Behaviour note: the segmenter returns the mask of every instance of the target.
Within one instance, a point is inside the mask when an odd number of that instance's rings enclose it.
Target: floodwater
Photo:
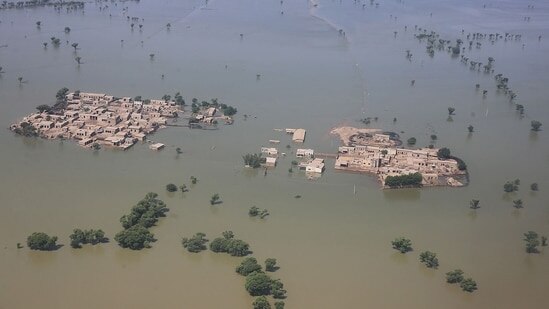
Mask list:
[[[525,254],[522,234],[529,230],[549,235],[549,132],[530,132],[530,121],[536,119],[549,126],[549,3],[537,1],[533,10],[523,1],[490,1],[484,9],[478,1],[380,1],[379,8],[363,2],[321,0],[316,7],[306,1],[233,1],[143,0],[139,2],[87,3],[84,11],[57,13],[51,8],[0,11],[0,53],[0,127],[5,128],[41,104],[51,104],[59,87],[124,96],[160,97],[180,91],[187,100],[216,98],[239,109],[235,124],[213,132],[170,127],[150,137],[169,146],[161,152],[152,152],[143,144],[126,151],[88,151],[69,141],[34,140],[18,137],[6,129],[0,130],[0,308],[251,308],[252,298],[244,291],[244,279],[233,272],[240,259],[208,252],[193,255],[182,249],[180,238],[204,231],[211,240],[225,230],[233,230],[237,236],[249,242],[256,258],[276,257],[282,268],[273,275],[283,281],[288,292],[287,308],[540,308],[549,302],[549,249],[543,247],[540,254]],[[329,161],[327,171],[320,180],[310,181],[302,173],[287,173],[293,156],[284,157],[268,175],[242,169],[241,155],[256,151],[270,139],[281,139],[280,151],[291,139],[273,128],[302,127],[308,130],[305,146],[321,152],[335,152],[338,142],[328,131],[340,124],[360,125],[359,118],[378,117],[370,126],[399,132],[403,139],[415,136],[420,146],[428,145],[431,133],[438,136],[437,146],[446,146],[468,163],[471,181],[469,187],[381,191],[372,176],[334,172]],[[158,192],[171,210],[152,230],[158,240],[150,250],[132,251],[119,248],[114,242],[76,250],[67,245],[72,228],[102,228],[111,238],[121,229],[119,218],[149,191]],[[489,56],[495,57],[495,72],[504,74],[526,110],[523,119],[504,95],[497,92],[493,76],[472,70],[443,51],[431,58],[425,52],[425,44],[414,39],[414,26],[436,31],[452,42],[470,32],[523,34],[522,41],[483,42],[482,49],[465,50],[470,58],[486,63]],[[15,247],[35,230],[58,236],[63,247],[55,252],[33,252]],[[445,282],[444,272],[459,268],[478,282],[479,290],[471,295]],[[390,241],[397,236],[411,237],[415,251],[402,256],[391,249]],[[441,265],[437,270],[426,269],[417,261],[420,250],[436,251]],[[191,174],[200,179],[187,193],[166,194],[166,183],[188,184]],[[249,218],[246,211],[253,205],[270,210],[271,215],[264,221]],[[128,7],[128,15],[144,18],[142,31],[132,30],[121,8]],[[501,185],[518,177],[522,183],[518,193],[505,195]],[[53,35],[63,40],[59,48],[41,46]],[[224,204],[213,207],[208,202],[212,193],[220,193]],[[473,212],[468,206],[470,199],[480,199],[481,208]],[[525,208],[513,209],[511,200],[522,198]],[[475,89],[476,82],[489,92],[485,99]],[[449,105],[457,109],[451,122],[446,118]],[[532,182],[539,182],[540,192],[529,191]],[[414,54],[411,62],[404,57],[407,48]],[[475,133],[468,135],[467,125],[474,125]],[[83,57],[79,67],[73,59],[76,55]],[[178,157],[174,148],[181,147],[184,153]],[[67,35],[62,30],[68,25],[73,30]],[[69,44],[80,43],[77,52]],[[27,81],[19,86],[18,76]],[[34,24],[42,20],[41,30]]]

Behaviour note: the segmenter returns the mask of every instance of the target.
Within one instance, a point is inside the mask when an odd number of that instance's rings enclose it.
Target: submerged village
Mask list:
[[[161,99],[142,100],[141,97],[116,97],[102,93],[70,92],[65,88],[58,92],[56,105],[52,107],[45,105],[37,106],[38,112],[29,115],[9,127],[11,131],[24,136],[37,136],[48,139],[74,139],[83,147],[98,149],[103,146],[126,150],[140,141],[145,142],[148,135],[168,126],[168,119],[180,117],[184,114],[184,101],[179,93],[175,95],[175,100],[171,100],[171,96],[165,96]],[[343,145],[339,147],[336,154],[315,153],[314,149],[298,148],[291,154],[296,155],[289,172],[293,172],[293,167],[305,172],[308,179],[317,179],[324,173],[326,165],[325,159],[335,159],[334,169],[338,171],[371,174],[376,176],[383,188],[394,188],[432,186],[448,186],[457,187],[465,185],[468,179],[465,163],[460,159],[451,155],[449,149],[445,148],[438,149],[433,147],[416,149],[402,147],[397,134],[376,129],[366,129],[345,126],[333,129],[330,133],[339,137]],[[210,103],[204,101],[200,104],[193,98],[192,112],[187,125],[174,125],[192,128],[215,128],[218,123],[232,124],[236,108],[218,103],[216,98]],[[266,175],[267,169],[276,167],[278,158],[287,156],[285,152],[280,152],[276,147],[280,140],[268,140],[272,147],[260,147],[260,153],[243,155],[245,166],[251,168],[264,168]],[[292,143],[301,144],[305,143],[306,129],[297,128],[274,129],[292,135]],[[161,150],[165,145],[161,143],[149,141],[151,150]]]

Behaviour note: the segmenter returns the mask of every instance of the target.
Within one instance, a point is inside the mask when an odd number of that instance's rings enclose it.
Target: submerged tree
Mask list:
[[[534,120],[532,122],[531,120],[531,125],[532,129],[531,130],[536,132],[541,130],[542,123],[538,121]]]
[[[236,272],[241,275],[246,276],[254,272],[260,272],[262,271],[262,267],[258,264],[257,260],[253,257],[248,257],[243,260],[242,261],[240,265],[236,267]]]
[[[412,244],[411,240],[403,237],[398,237],[400,238],[397,238],[391,242],[393,249],[397,250],[401,253],[405,253],[413,250],[412,248]]]
[[[449,116],[454,115],[455,110],[456,109],[452,107],[448,107],[448,114],[451,115]]]
[[[472,209],[476,209],[480,208],[479,204],[480,202],[479,200],[473,199],[470,202],[470,208]]]
[[[171,183],[166,185],[166,190],[169,192],[175,192],[179,189],[178,188],[175,184]]]
[[[190,238],[182,238],[182,243],[183,247],[187,249],[189,252],[196,253],[207,249],[206,244],[209,240],[205,238],[207,234],[201,233],[196,233],[195,235]]]
[[[269,272],[273,272],[279,269],[279,267],[275,264],[277,264],[277,260],[273,258],[267,258],[265,261],[265,270]]]
[[[32,250],[48,251],[57,249],[57,245],[56,242],[58,238],[55,236],[50,236],[45,233],[41,232],[33,232],[27,239],[27,246]]]
[[[463,276],[464,272],[460,269],[457,269],[446,273],[446,280],[447,282],[452,284],[454,283],[458,283],[462,282],[464,278]]]
[[[539,236],[536,232],[532,231],[528,231],[527,233],[524,233],[524,239],[522,239],[526,242],[525,247],[525,249],[527,253],[539,253],[538,247],[540,244]]]
[[[460,286],[461,287],[463,291],[470,292],[470,293],[478,289],[477,286],[476,282],[471,278],[468,278],[461,281]]]
[[[427,266],[429,268],[437,268],[439,264],[438,259],[436,256],[436,253],[434,253],[430,251],[423,251],[425,252],[421,252],[419,258],[420,262]]]
[[[218,193],[216,193],[212,195],[210,200],[210,204],[213,205],[221,203],[220,197]]]
[[[256,298],[253,303],[253,309],[271,309],[271,306],[269,302],[265,296],[261,296],[257,298]]]

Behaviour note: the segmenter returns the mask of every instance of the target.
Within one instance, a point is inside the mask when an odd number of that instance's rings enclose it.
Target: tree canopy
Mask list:
[[[238,265],[235,271],[241,275],[246,276],[254,272],[260,272],[262,271],[262,267],[258,263],[255,257],[248,257],[243,260],[239,266]]]
[[[430,251],[423,251],[425,252],[421,252],[419,258],[420,262],[424,264],[429,268],[437,268],[439,264],[438,262],[438,258],[436,257],[436,253],[434,253]]]
[[[187,249],[189,252],[196,253],[207,249],[206,244],[209,240],[204,237],[207,236],[203,233],[197,233],[190,238],[182,238],[182,243],[183,247]]]
[[[446,273],[446,281],[451,284],[458,283],[462,282],[464,278],[463,276],[464,272],[460,269],[457,269]]]
[[[405,253],[411,251],[412,251],[412,244],[411,240],[403,237],[399,237],[392,241],[392,245],[393,249],[400,251],[400,253]]]
[[[32,250],[49,251],[57,249],[57,245],[56,242],[58,238],[55,236],[50,236],[45,233],[41,232],[33,232],[27,239],[27,246]]]
[[[271,309],[271,308],[270,304],[265,296],[261,296],[257,298],[256,298],[253,303],[253,309]]]
[[[74,229],[72,234],[69,236],[71,240],[70,245],[74,248],[81,248],[81,244],[90,244],[94,245],[100,243],[108,242],[108,238],[105,237],[105,233],[100,229],[96,230],[92,229],[88,230]]]
[[[137,224],[116,234],[115,239],[119,244],[123,248],[128,248],[134,250],[139,250],[145,248],[150,248],[150,243],[154,241],[154,236],[148,229],[141,225]]]
[[[416,187],[421,186],[421,183],[423,178],[421,174],[422,173],[415,173],[405,175],[389,176],[388,175],[385,179],[385,185],[391,187],[391,188],[406,187]]]
[[[247,256],[250,252],[248,243],[238,239],[235,239],[232,231],[223,232],[223,237],[219,237],[214,239],[210,244],[210,250],[217,253],[221,252],[230,254],[232,256]]]

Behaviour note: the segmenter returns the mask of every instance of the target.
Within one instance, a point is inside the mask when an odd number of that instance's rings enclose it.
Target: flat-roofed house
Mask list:
[[[293,142],[299,143],[303,143],[305,139],[306,131],[303,129],[296,129],[294,133],[292,138]]]

